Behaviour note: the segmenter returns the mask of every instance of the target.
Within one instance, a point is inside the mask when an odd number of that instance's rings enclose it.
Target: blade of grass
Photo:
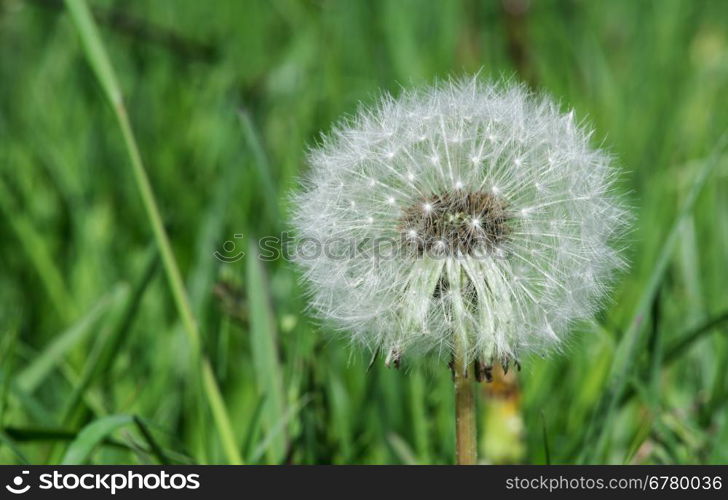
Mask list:
[[[397,456],[402,463],[406,465],[416,465],[419,463],[410,445],[398,434],[394,433],[387,434],[388,441],[394,452],[395,456]]]
[[[13,440],[22,443],[26,442],[63,441],[73,441],[78,435],[77,431],[57,428],[42,428],[20,427],[6,427],[0,430]],[[103,445],[132,451],[129,446],[123,443],[110,439],[106,439],[102,443]]]
[[[207,359],[203,359],[202,368],[203,385],[208,396],[210,409],[214,419],[218,424],[219,430],[222,440],[222,444],[229,459],[232,464],[242,464],[242,460],[229,420],[223,399],[219,390],[217,384],[212,367]]]
[[[717,330],[715,329],[728,322],[728,310],[700,324],[678,338],[678,340],[672,342],[665,350],[663,358],[662,366],[666,366],[671,364],[676,361],[697,342]],[[633,386],[628,386],[624,393],[620,404],[624,404],[637,394]]]
[[[157,443],[150,431],[142,419],[136,416],[133,417],[134,422],[147,443],[148,444],[152,454],[156,457],[160,464],[166,465],[170,463],[163,450]]]
[[[427,464],[431,463],[429,435],[429,422],[428,413],[426,407],[426,387],[425,378],[420,370],[411,374],[410,381],[410,397],[412,421],[412,430],[418,456],[421,462]]]
[[[727,311],[699,325],[669,346],[665,355],[665,362],[667,363],[678,359],[688,348],[723,324],[728,322],[728,311]]]
[[[38,231],[24,211],[14,206],[11,202],[11,197],[3,181],[0,179],[0,210],[15,234],[27,256],[34,266],[52,305],[63,322],[67,323],[77,316],[77,310],[64,278],[59,269],[53,256],[53,252],[49,247],[47,239]]]
[[[32,421],[44,422],[53,420],[52,412],[50,411],[37,399],[28,394],[19,387],[18,386],[15,380],[9,380],[9,399],[23,409]]]
[[[145,270],[126,300],[120,302],[118,306],[109,314],[112,319],[108,323],[100,332],[88,356],[79,380],[74,383],[72,392],[65,402],[60,412],[59,422],[64,426],[72,425],[79,421],[84,411],[87,407],[82,404],[82,400],[99,375],[108,370],[126,338],[141,301],[144,292],[151,281],[157,269],[158,261],[156,249],[151,248]],[[63,448],[52,448],[49,453],[51,463],[56,463],[64,454]]]
[[[327,387],[326,391],[330,414],[331,416],[327,431],[333,440],[337,443],[336,448],[337,459],[344,463],[348,463],[353,456],[356,437],[351,424],[351,417],[352,411],[350,398],[344,380],[338,374],[332,373],[327,378],[325,383]]]
[[[542,430],[542,435],[544,448],[545,460],[546,465],[551,465],[551,460],[550,451],[545,414],[542,410],[541,412]]]
[[[18,330],[17,326],[13,325],[8,332],[4,333],[0,342],[0,424],[4,423],[7,406],[10,384],[15,367],[15,348],[17,344],[18,336]]]
[[[110,366],[120,348],[133,321],[144,293],[156,272],[158,261],[156,251],[150,256],[144,272],[134,287],[130,295],[121,308],[121,312],[114,323],[103,331],[90,354],[84,368],[80,381],[74,386],[72,394],[67,400],[60,419],[61,423],[65,424],[69,423],[79,407],[83,394],[99,374],[107,370]]]
[[[260,423],[264,408],[266,399],[265,395],[260,395],[257,401],[251,416],[247,424],[247,430],[246,435],[243,441],[243,452],[248,462],[252,462],[253,444],[261,425]]]
[[[19,427],[6,427],[0,429],[0,433],[6,436],[16,443],[30,443],[49,442],[53,443],[64,442],[73,442],[78,436],[78,432],[73,430],[62,428],[41,428]],[[123,442],[106,437],[98,445],[125,451],[148,454],[158,454],[151,448],[151,444],[148,440],[147,442],[151,449],[143,449],[136,445]],[[190,458],[186,455],[167,448],[162,448],[155,442],[156,445],[164,457],[174,458],[174,462],[189,464],[193,463]],[[148,426],[144,424],[148,431]]]
[[[258,445],[252,455],[251,462],[255,463],[259,461],[269,448],[275,444],[279,436],[283,435],[288,425],[309,402],[311,398],[307,394],[298,401],[293,403],[281,417],[279,420],[273,422],[264,438]]]
[[[86,315],[68,329],[60,334],[23,370],[19,373],[16,379],[19,388],[29,394],[33,392],[49,374],[52,370],[62,359],[66,353],[85,339],[93,330],[92,328],[97,322],[112,305],[118,303],[129,291],[120,284],[116,289],[97,302]]]
[[[719,163],[728,135],[723,135],[697,174],[682,206],[674,220],[650,275],[648,282],[641,295],[627,328],[620,341],[615,354],[608,386],[604,392],[588,430],[585,434],[588,445],[584,447],[590,461],[603,459],[612,427],[611,422],[620,401],[626,389],[628,376],[630,372],[629,368],[636,365],[639,344],[641,345],[644,329],[645,321],[669,264],[672,255],[678,241],[683,220],[690,214],[700,193],[708,178]]]
[[[625,464],[638,465],[635,460],[640,449],[649,438],[652,430],[652,421],[643,420],[643,422],[637,429],[632,440],[627,449],[624,461]]]
[[[200,334],[184,286],[182,278],[153,193],[129,119],[122,97],[122,93],[94,20],[84,0],[66,0],[66,5],[76,27],[90,65],[111,105],[121,130],[125,146],[129,155],[133,176],[138,189],[158,247],[173,297],[190,344],[197,375],[203,380],[202,386],[216,425],[228,462],[235,464],[242,463],[229,416],[225,407],[220,390],[210,368],[209,361],[202,355]]]
[[[250,339],[257,382],[262,393],[266,394],[266,403],[264,424],[268,423],[266,431],[270,432],[273,423],[282,421],[285,413],[285,396],[282,376],[283,370],[279,362],[275,316],[269,298],[269,292],[262,264],[258,256],[256,244],[251,237],[248,249],[247,260],[247,296],[250,302]],[[270,447],[267,458],[272,463],[277,463],[282,459],[286,448],[286,433],[282,432],[277,434]]]
[[[245,140],[253,155],[253,163],[263,188],[265,195],[263,199],[268,201],[266,208],[271,219],[274,224],[279,220],[278,213],[276,184],[273,178],[271,166],[249,112],[245,109],[241,109],[238,114]]]
[[[650,367],[649,382],[647,387],[651,400],[650,404],[656,409],[659,405],[661,389],[660,382],[664,362],[663,331],[661,320],[661,288],[657,289],[653,303],[651,314],[652,318],[651,323],[651,331],[648,340],[647,347],[650,359],[649,362]]]
[[[209,291],[216,278],[220,263],[217,259],[210,259],[212,249],[217,248],[224,239],[225,226],[230,206],[235,203],[235,197],[240,191],[241,183],[245,176],[245,172],[236,161],[228,161],[224,158],[220,158],[219,150],[223,147],[217,146],[215,154],[205,160],[211,164],[222,163],[211,197],[201,221],[197,239],[196,261],[191,267],[187,281],[190,299],[194,311],[199,321],[203,320],[205,311],[209,302],[212,297]],[[245,147],[241,145],[237,146],[239,142],[237,133],[235,115],[231,115],[229,119],[225,116],[225,121],[218,126],[219,132],[216,136],[220,143],[236,144],[235,151],[235,159]],[[217,373],[221,373],[219,357],[217,357]]]
[[[69,447],[61,462],[64,465],[82,465],[88,461],[92,452],[99,444],[116,430],[121,427],[125,426],[134,422],[134,417],[127,415],[111,415],[94,421],[82,429]]]
[[[0,430],[0,443],[7,447],[15,456],[19,461],[21,463],[25,465],[30,465],[30,462],[10,436],[8,436],[5,432]]]
[[[721,413],[721,406],[725,404],[727,392],[726,387],[725,366],[728,365],[728,350],[724,349],[718,353],[718,362],[716,365],[715,373],[709,395],[708,402],[705,406],[701,420],[704,427],[708,427]]]

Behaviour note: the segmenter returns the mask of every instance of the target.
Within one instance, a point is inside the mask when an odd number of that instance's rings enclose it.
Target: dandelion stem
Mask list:
[[[470,370],[465,361],[465,347],[462,341],[457,341],[454,349],[453,370],[455,393],[456,417],[456,464],[461,465],[474,465],[477,460],[477,442],[475,416],[475,405],[472,382],[468,375]]]

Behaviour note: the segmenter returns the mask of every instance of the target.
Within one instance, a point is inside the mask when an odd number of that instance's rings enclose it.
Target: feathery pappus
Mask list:
[[[467,363],[478,359],[483,366],[514,361],[529,353],[543,354],[560,345],[573,321],[591,318],[605,296],[612,275],[624,264],[617,244],[630,218],[614,188],[616,173],[608,154],[590,145],[591,131],[575,122],[573,112],[563,114],[549,97],[534,95],[520,85],[481,82],[477,77],[443,82],[428,88],[404,91],[399,97],[384,96],[373,108],[362,108],[355,116],[337,125],[309,155],[310,171],[300,191],[293,195],[294,223],[301,246],[295,256],[310,291],[312,309],[356,343],[386,355],[388,364],[410,355],[434,354],[449,358],[456,341],[461,343]]]

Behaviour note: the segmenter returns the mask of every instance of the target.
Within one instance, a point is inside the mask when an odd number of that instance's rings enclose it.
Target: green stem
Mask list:
[[[477,437],[475,417],[475,404],[473,390],[473,385],[469,376],[469,368],[465,361],[464,344],[458,341],[454,350],[453,369],[455,392],[456,420],[456,464],[461,465],[474,465],[477,461]]]

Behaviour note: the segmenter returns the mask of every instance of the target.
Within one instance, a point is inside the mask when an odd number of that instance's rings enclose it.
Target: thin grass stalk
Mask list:
[[[220,390],[211,370],[209,361],[201,354],[201,336],[189,302],[180,272],[167,235],[162,223],[162,219],[145,169],[123,100],[121,90],[93,18],[84,0],[66,0],[66,4],[81,39],[82,45],[90,64],[110,103],[122,133],[126,149],[129,156],[135,183],[138,189],[158,247],[172,294],[190,344],[194,360],[193,365],[213,416],[228,462],[235,464],[242,463],[230,421]]]

